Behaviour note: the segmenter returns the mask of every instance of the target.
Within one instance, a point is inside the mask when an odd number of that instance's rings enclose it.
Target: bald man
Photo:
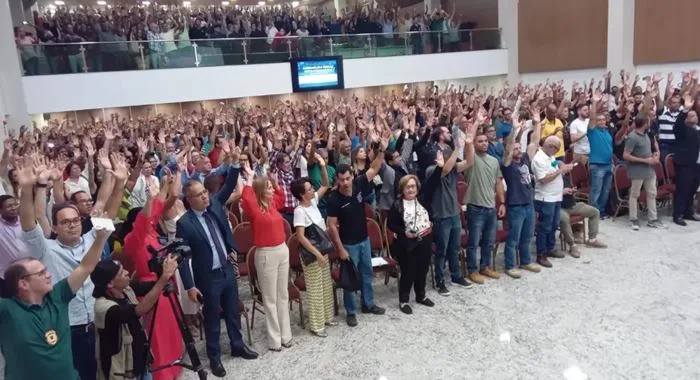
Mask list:
[[[535,211],[539,213],[539,217],[537,221],[536,230],[537,264],[549,268],[553,265],[549,262],[548,257],[564,258],[564,253],[557,251],[555,235],[560,221],[560,210],[564,187],[562,175],[568,173],[573,169],[573,165],[563,163],[554,158],[564,142],[556,136],[548,136],[535,154],[532,161],[531,167],[536,180],[534,201]]]

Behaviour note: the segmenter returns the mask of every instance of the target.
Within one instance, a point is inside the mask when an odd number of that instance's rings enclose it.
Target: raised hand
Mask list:
[[[436,166],[441,168],[444,166],[445,160],[444,162],[444,157],[442,153],[442,151],[438,150],[436,154],[435,162]]]
[[[38,176],[38,179],[43,179],[44,184],[48,179],[48,173],[49,175],[48,167],[46,162],[46,158],[43,156],[37,155],[32,157],[34,173]]]
[[[93,157],[95,153],[95,149],[90,138],[86,136],[83,140],[83,145],[86,151],[87,156],[89,157]]]
[[[127,179],[128,175],[128,170],[124,158],[119,155],[112,153],[110,156],[111,160],[113,163],[113,170],[107,169],[108,172],[115,176],[118,181],[122,181]]]
[[[316,161],[321,167],[325,167],[326,165],[326,163],[322,156],[319,153],[315,152],[314,155],[314,157]]]
[[[20,187],[32,187],[36,184],[38,177],[34,171],[32,159],[26,156],[23,160],[19,160],[16,164],[18,183]]]
[[[595,104],[596,103],[600,102],[602,100],[603,94],[602,96],[602,92],[600,89],[596,89],[593,91],[592,100]]]
[[[146,142],[143,138],[138,138],[136,142],[136,144],[141,155],[145,155],[147,153],[148,149]]]
[[[107,150],[105,148],[101,148],[98,153],[98,161],[101,166],[106,170],[110,170],[112,169],[112,165],[109,158]]]

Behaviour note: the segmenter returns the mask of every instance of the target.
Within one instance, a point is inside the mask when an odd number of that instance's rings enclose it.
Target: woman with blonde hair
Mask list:
[[[270,350],[280,352],[282,347],[288,348],[292,346],[292,339],[289,315],[288,292],[289,270],[289,251],[285,242],[286,238],[283,216],[277,211],[284,206],[285,196],[283,191],[274,181],[267,177],[254,178],[254,174],[247,162],[243,167],[247,180],[241,196],[241,204],[245,214],[250,218],[253,236],[253,242],[256,247],[255,260],[255,265],[258,276],[258,282],[262,295],[266,321],[268,344]]]
[[[406,314],[412,314],[412,309],[408,303],[411,290],[413,287],[417,303],[430,307],[435,305],[425,294],[426,278],[430,262],[433,238],[432,233],[432,225],[428,208],[424,206],[418,198],[421,183],[415,175],[406,175],[400,179],[397,199],[388,213],[387,227],[395,236],[391,249],[391,254],[398,260],[401,271],[399,283],[399,298],[400,310]]]
[[[306,229],[314,225],[324,231],[328,230],[325,221],[318,207],[319,200],[325,195],[329,188],[329,180],[325,161],[318,153],[314,153],[315,160],[321,168],[322,182],[321,187],[315,192],[309,177],[300,178],[291,183],[291,193],[300,202],[294,212],[294,225],[297,238],[301,247],[314,255],[315,260],[303,266],[307,288],[307,298],[309,305],[309,330],[315,335],[321,337],[328,337],[324,326],[334,326],[338,323],[333,321],[334,311],[333,285],[328,258],[306,238]]]

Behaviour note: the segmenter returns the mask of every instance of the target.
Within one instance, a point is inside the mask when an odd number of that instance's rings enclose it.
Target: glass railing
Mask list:
[[[398,56],[497,49],[501,47],[501,29],[485,29],[457,30],[449,32],[422,32],[308,36],[304,37],[292,36],[269,39],[265,37],[255,38],[220,39],[167,41],[163,40],[69,43],[43,43],[36,45],[17,45],[24,75],[43,75],[73,73],[204,67],[286,62],[290,59],[298,57],[341,56],[345,59]]]

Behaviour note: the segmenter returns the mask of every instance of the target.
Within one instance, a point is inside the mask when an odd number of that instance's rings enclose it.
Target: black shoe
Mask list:
[[[402,312],[409,315],[413,313],[412,308],[407,304],[401,304],[400,309]]]
[[[678,217],[673,219],[674,223],[681,226],[687,226],[687,224],[683,218]]]
[[[347,315],[346,320],[348,326],[353,327],[357,326],[358,323],[355,315],[353,314],[351,315]]]
[[[446,287],[444,283],[439,283],[437,286],[438,290],[438,294],[442,295],[443,296],[449,296],[450,294],[450,292]]]
[[[423,305],[428,307],[432,307],[435,305],[433,301],[426,297],[422,297],[424,298],[420,300],[416,300],[416,302]]]
[[[376,315],[381,315],[385,314],[385,309],[380,307],[376,305],[372,305],[374,306],[368,307],[363,306],[362,309],[362,313],[366,313],[364,314],[370,313]]]
[[[232,351],[232,356],[235,357],[240,357],[247,360],[257,359],[258,357],[258,353],[257,353],[246,346],[244,345],[243,347]]]
[[[683,216],[683,219],[691,221],[700,222],[700,216],[692,215],[688,216]]]
[[[465,278],[460,278],[457,280],[452,280],[452,283],[454,283],[462,286],[466,288],[471,288],[475,285],[466,280]]]
[[[550,268],[552,267],[552,265],[549,261],[546,255],[538,255],[537,258],[536,262],[541,266],[543,267]]]
[[[213,375],[217,377],[222,378],[226,376],[226,371],[221,362],[217,360],[218,361],[210,361],[210,368]]]

